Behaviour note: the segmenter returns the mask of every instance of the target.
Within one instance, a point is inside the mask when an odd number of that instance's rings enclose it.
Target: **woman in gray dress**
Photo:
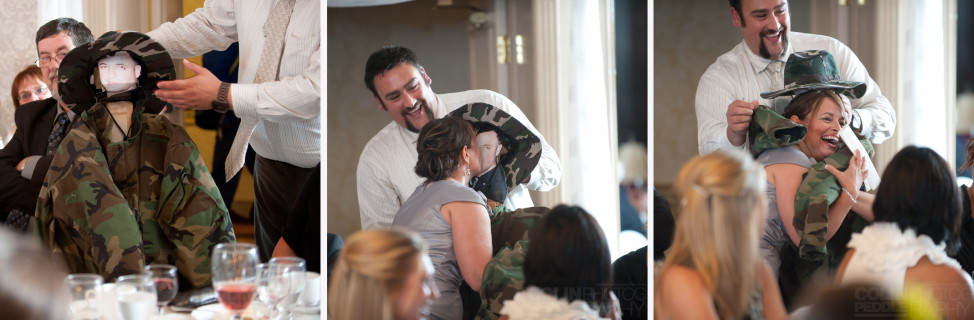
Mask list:
[[[469,180],[482,171],[480,155],[474,141],[475,134],[469,122],[456,117],[448,117],[430,121],[420,132],[417,142],[418,160],[414,172],[426,179],[402,205],[393,220],[393,226],[406,228],[420,234],[429,245],[429,255],[435,267],[434,279],[440,291],[440,298],[434,302],[430,309],[430,316],[435,319],[461,319],[463,312],[459,289],[463,280],[474,290],[479,290],[484,268],[491,257],[492,249],[488,209],[484,195],[468,187]]]

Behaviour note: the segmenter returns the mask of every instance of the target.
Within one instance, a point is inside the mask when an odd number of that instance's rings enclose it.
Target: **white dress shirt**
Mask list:
[[[389,228],[398,209],[424,180],[413,171],[419,156],[416,147],[418,135],[392,121],[387,125],[367,143],[360,157],[357,169],[357,190],[361,221],[363,230],[382,228]],[[544,138],[516,105],[506,97],[490,90],[471,90],[462,92],[437,95],[438,106],[433,112],[435,118],[439,118],[464,105],[477,102],[486,103],[505,111],[523,124],[542,141],[542,155],[537,167],[532,171],[529,183],[518,185],[509,192],[504,203],[516,209],[535,206],[527,189],[545,191],[552,189],[559,183],[561,175],[560,159]]]
[[[743,40],[730,51],[722,55],[705,71],[698,85],[695,101],[698,135],[698,147],[701,154],[724,148],[734,148],[727,137],[727,106],[735,100],[756,101],[781,113],[791,99],[790,95],[771,99],[762,99],[759,94],[783,88],[783,78],[784,62],[791,53],[810,50],[826,50],[832,53],[842,80],[865,82],[867,87],[865,94],[859,99],[851,100],[853,109],[862,119],[862,134],[875,144],[883,142],[892,135],[896,123],[894,111],[889,101],[881,93],[879,88],[855,54],[845,45],[833,38],[825,36],[795,32],[789,32],[790,43],[782,60],[769,66],[774,61],[764,59],[750,51]]]
[[[320,0],[296,0],[288,26],[277,81],[253,84],[264,43],[263,26],[276,0],[253,0],[243,1],[221,0],[207,0],[202,8],[171,23],[165,23],[147,35],[163,45],[174,58],[192,57],[214,50],[224,50],[234,42],[239,42],[239,58],[238,83],[230,85],[231,100],[236,117],[258,121],[249,143],[256,153],[265,158],[285,162],[302,168],[311,168],[320,162],[320,10]]]

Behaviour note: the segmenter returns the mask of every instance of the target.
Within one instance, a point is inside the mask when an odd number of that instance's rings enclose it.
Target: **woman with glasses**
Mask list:
[[[15,107],[34,101],[46,99],[52,97],[52,95],[48,87],[44,82],[41,70],[37,65],[30,65],[18,73],[13,80],[11,87],[11,96]]]

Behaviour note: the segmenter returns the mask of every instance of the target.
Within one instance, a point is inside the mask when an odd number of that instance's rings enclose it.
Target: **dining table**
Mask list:
[[[229,312],[219,302],[205,305],[189,310],[181,309],[177,311],[168,306],[164,308],[162,315],[157,315],[146,320],[156,319],[161,320],[226,320],[230,318]],[[99,320],[123,320],[119,309],[119,305],[115,291],[115,283],[101,284],[100,291],[101,293],[96,303],[101,313]],[[256,300],[244,311],[244,320],[260,320],[269,318],[269,306]],[[292,311],[292,320],[316,320],[321,319],[320,305],[315,307],[295,307]]]

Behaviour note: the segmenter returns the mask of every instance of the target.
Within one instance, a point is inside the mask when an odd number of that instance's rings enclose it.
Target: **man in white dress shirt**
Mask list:
[[[418,61],[416,55],[409,48],[390,46],[374,52],[366,63],[365,84],[373,94],[379,109],[387,113],[393,121],[388,124],[367,143],[360,157],[357,169],[357,192],[363,230],[390,227],[394,217],[400,206],[423,181],[414,171],[418,156],[416,148],[418,133],[422,127],[432,119],[439,118],[464,105],[476,102],[485,103],[504,110],[523,124],[541,140],[542,148],[541,159],[527,180],[510,191],[504,203],[516,209],[534,206],[527,189],[543,191],[551,190],[559,183],[561,174],[560,159],[544,138],[515,104],[504,96],[489,90],[473,90],[455,93],[435,94],[430,87],[432,81]]]
[[[791,97],[780,97],[769,100],[760,98],[759,93],[783,89],[783,67],[790,53],[809,50],[825,50],[831,52],[838,66],[842,80],[863,82],[868,85],[865,94],[859,99],[852,101],[851,111],[851,119],[847,118],[851,128],[877,145],[892,136],[895,125],[895,113],[889,101],[885,98],[856,55],[845,45],[831,37],[794,32],[790,32],[790,9],[786,0],[730,0],[732,23],[741,30],[743,41],[719,58],[709,67],[701,78],[696,92],[695,107],[697,117],[699,152],[706,153],[720,148],[743,147],[751,114],[758,105],[766,105],[781,113]]]
[[[255,234],[261,260],[269,259],[275,245],[281,240],[286,221],[286,214],[299,193],[302,183],[320,161],[320,0],[253,0],[249,1],[207,0],[202,8],[172,23],[166,23],[147,34],[165,47],[174,58],[192,57],[214,50],[224,50],[235,42],[239,42],[240,57],[238,83],[223,83],[206,69],[185,60],[183,64],[197,75],[189,79],[161,82],[155,96],[180,108],[203,110],[213,109],[219,112],[231,110],[242,120],[227,160],[227,178],[233,177],[242,165],[248,142],[255,151]]]

